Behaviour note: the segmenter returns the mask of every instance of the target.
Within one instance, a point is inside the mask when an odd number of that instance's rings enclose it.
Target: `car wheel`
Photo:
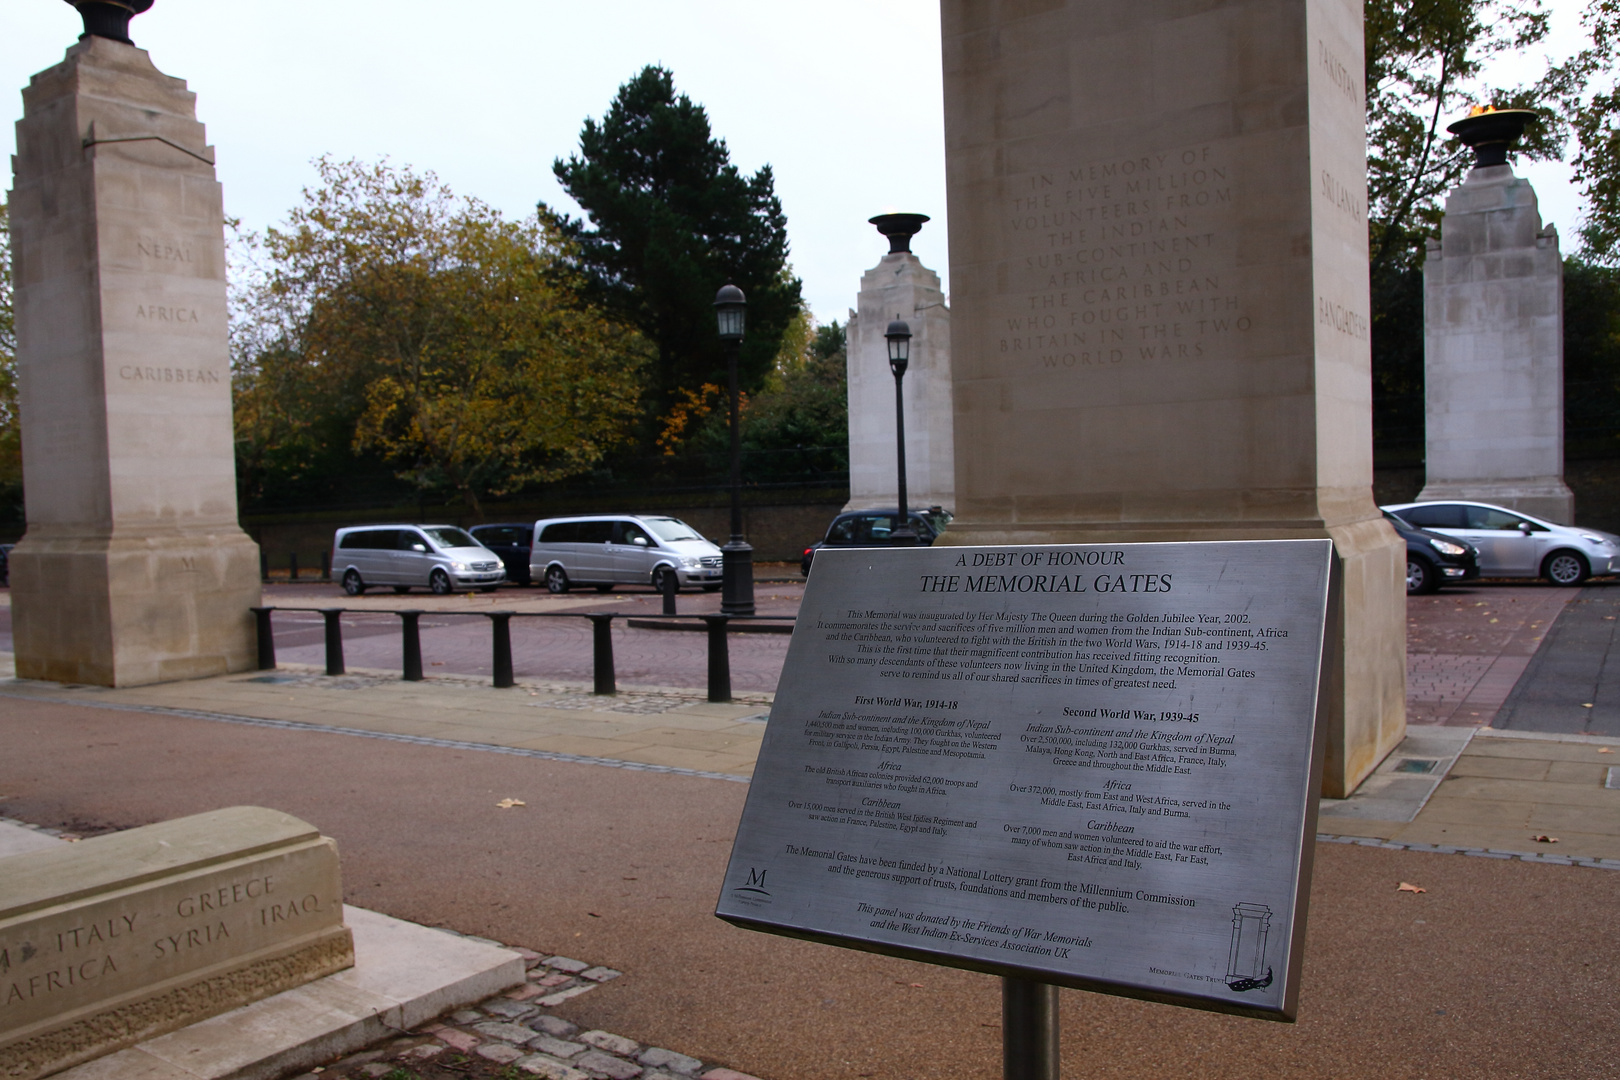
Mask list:
[[[674,570],[667,566],[659,566],[652,572],[651,583],[653,590],[657,593],[662,594],[670,590],[673,583],[673,591],[679,591],[679,583]]]
[[[405,585],[396,585],[392,587],[395,594],[405,594],[409,592],[411,586]]]
[[[1406,591],[1408,595],[1420,595],[1435,592],[1439,586],[1439,576],[1434,566],[1426,560],[1409,554],[1406,565]]]
[[[357,570],[349,569],[344,574],[342,580],[342,586],[346,594],[350,596],[358,596],[364,594],[367,588]]]
[[[430,576],[429,584],[432,592],[436,595],[447,595],[453,593],[453,584],[448,574],[443,569],[435,569]]]
[[[559,566],[551,566],[546,570],[544,578],[545,585],[548,591],[554,594],[567,593],[571,586],[565,571]]]
[[[594,587],[598,593],[609,593],[614,587],[614,583],[597,583]]]
[[[1590,570],[1587,562],[1581,554],[1567,550],[1559,550],[1549,555],[1542,565],[1542,575],[1556,584],[1563,586],[1571,586],[1579,584],[1589,576]]]

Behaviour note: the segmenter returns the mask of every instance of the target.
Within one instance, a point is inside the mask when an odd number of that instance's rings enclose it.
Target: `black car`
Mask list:
[[[534,525],[530,523],[508,523],[477,525],[468,530],[475,539],[500,557],[505,568],[506,580],[524,586],[531,586],[530,565],[530,553],[532,544]]]
[[[1414,527],[1395,515],[1385,511],[1383,516],[1405,541],[1407,549],[1406,578],[1408,596],[1431,593],[1444,584],[1477,579],[1480,575],[1477,548],[1456,538]]]
[[[15,544],[0,544],[0,586],[9,586],[9,555]]]
[[[876,508],[842,513],[834,519],[823,539],[805,548],[801,562],[801,574],[808,576],[815,552],[823,547],[873,547],[888,546],[899,515],[897,508]],[[930,546],[954,515],[940,507],[934,506],[922,511],[912,511],[908,513],[919,546]]]

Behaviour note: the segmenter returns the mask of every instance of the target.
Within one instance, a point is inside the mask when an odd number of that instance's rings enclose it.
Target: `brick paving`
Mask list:
[[[302,1073],[290,1080],[404,1080],[433,1065],[448,1073],[470,1077],[515,1075],[500,1066],[549,1080],[759,1080],[753,1076],[664,1047],[649,1045],[601,1029],[586,1030],[550,1010],[624,974],[607,967],[476,937],[478,941],[519,952],[528,967],[528,984],[452,1013],[374,1048],[338,1059],[315,1071]]]

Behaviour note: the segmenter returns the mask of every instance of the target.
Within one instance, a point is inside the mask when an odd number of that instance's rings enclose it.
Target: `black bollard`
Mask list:
[[[289,580],[294,582],[298,580],[299,568],[297,552],[289,553]]]
[[[260,563],[261,575],[261,581],[265,582],[269,582],[269,563],[267,554],[261,549]]]
[[[320,573],[321,580],[328,581],[331,579],[330,567],[331,553],[323,550],[320,557],[321,572]]]
[[[276,668],[276,661],[271,614],[274,609],[270,607],[253,607],[249,609],[254,613],[256,621],[258,664],[258,670],[272,670]]]
[[[402,610],[398,612],[402,619],[403,681],[423,681],[423,673],[419,629],[420,610]]]
[[[1005,1080],[1059,1080],[1059,1044],[1058,987],[1030,979],[1003,977],[1002,988],[1003,1010],[1003,1055]]]
[[[679,588],[679,580],[678,573],[672,568],[663,576],[663,599],[662,614],[668,616],[677,615],[677,610],[676,600]]]
[[[594,693],[600,695],[616,695],[616,682],[612,636],[612,624],[614,616],[610,614],[591,614],[590,618],[593,631]]]
[[[325,621],[325,641],[326,675],[331,676],[340,676],[345,674],[345,667],[341,631],[340,618],[343,612],[341,608],[319,609]]]
[[[732,699],[727,632],[728,617],[723,615],[706,615],[702,617],[708,628],[708,702],[728,702]]]
[[[493,637],[493,650],[494,686],[498,688],[509,688],[515,685],[512,659],[510,625],[512,612],[493,612],[488,614],[492,621]]]

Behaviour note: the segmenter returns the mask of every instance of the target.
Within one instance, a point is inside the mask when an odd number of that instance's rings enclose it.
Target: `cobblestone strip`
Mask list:
[[[1560,855],[1547,852],[1521,852],[1498,849],[1402,842],[1363,837],[1319,833],[1316,838],[1320,842],[1336,843],[1438,854],[1454,854],[1495,859],[1512,859],[1533,863],[1578,866],[1599,869],[1620,870],[1620,859]]]
[[[550,1080],[759,1080],[752,1076],[662,1047],[650,1046],[604,1030],[581,1030],[578,1025],[545,1011],[623,975],[617,970],[559,955],[549,955],[479,937],[456,935],[516,952],[524,958],[529,978],[524,986],[451,1013],[402,1038],[345,1058],[291,1080],[327,1080],[331,1077],[386,1077],[396,1068],[434,1061],[449,1050]]]
[[[38,702],[181,717],[280,729],[362,737],[433,747],[479,751],[573,763],[590,764],[636,771],[644,771],[744,783],[750,782],[748,777],[718,772],[556,752],[336,726],[158,706],[97,702],[75,698],[54,700],[37,695],[0,693],[0,697]]]

